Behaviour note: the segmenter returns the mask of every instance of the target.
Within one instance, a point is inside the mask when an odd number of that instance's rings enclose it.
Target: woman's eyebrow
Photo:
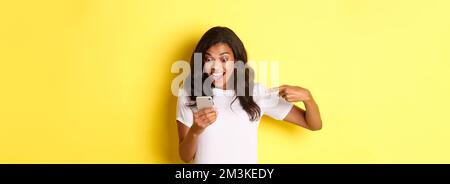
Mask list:
[[[221,53],[218,55],[230,54],[230,53],[226,51]]]
[[[230,55],[230,53],[226,51],[219,54],[221,56],[226,54]],[[212,56],[212,54],[208,52],[206,52],[205,55],[210,56]]]

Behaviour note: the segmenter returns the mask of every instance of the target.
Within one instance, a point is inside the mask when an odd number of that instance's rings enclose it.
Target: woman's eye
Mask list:
[[[221,61],[224,62],[228,61],[228,58],[222,58]]]

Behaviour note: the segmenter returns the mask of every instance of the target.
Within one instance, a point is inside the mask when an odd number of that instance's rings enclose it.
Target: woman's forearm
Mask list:
[[[322,127],[322,122],[319,109],[318,106],[314,100],[315,99],[310,99],[312,100],[304,101],[306,112],[305,116],[306,122],[311,130],[320,130]]]
[[[198,135],[195,134],[190,131],[188,131],[188,132],[182,141],[179,145],[179,153],[182,160],[187,163],[188,162],[190,162],[194,158],[197,148],[197,141]]]

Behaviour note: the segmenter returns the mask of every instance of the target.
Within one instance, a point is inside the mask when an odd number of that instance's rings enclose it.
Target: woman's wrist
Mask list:
[[[188,132],[187,136],[189,136],[193,138],[196,138],[201,134],[197,132],[196,133],[195,128],[191,127],[191,128]]]
[[[307,105],[314,105],[315,103],[315,101],[313,97],[311,95],[308,99],[303,101],[304,104]]]

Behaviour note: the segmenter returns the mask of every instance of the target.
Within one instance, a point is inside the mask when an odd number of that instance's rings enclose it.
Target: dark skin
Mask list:
[[[283,121],[289,122],[312,131],[316,131],[322,129],[322,122],[318,106],[309,90],[298,86],[287,85],[283,85],[271,90],[277,90],[282,98],[291,103],[302,102],[305,106],[305,110],[295,105],[293,107]],[[179,152],[181,159],[185,162],[189,162],[194,159],[197,148],[198,136],[210,125],[216,121],[217,114],[214,108],[207,108],[194,113],[194,120],[193,124],[190,128],[178,121],[177,122],[179,139]],[[210,68],[205,68],[210,74],[216,71],[225,71],[224,80],[219,81],[221,85],[216,85],[223,89],[226,89],[226,82],[230,75],[227,71],[231,71],[234,66],[234,58],[232,50],[225,44],[218,44],[213,46],[207,51],[208,61],[213,61]],[[228,53],[224,60],[224,53]]]

